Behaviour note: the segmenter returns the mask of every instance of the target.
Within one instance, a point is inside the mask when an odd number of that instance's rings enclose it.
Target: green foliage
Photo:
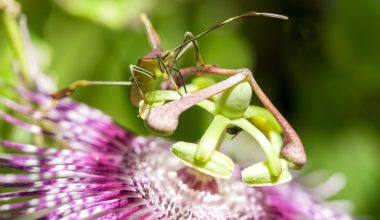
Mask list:
[[[139,15],[139,12],[146,10],[152,3],[152,1],[128,0],[115,0],[111,1],[107,0],[83,0],[79,1],[75,0],[54,0],[58,5],[68,12],[74,15],[88,19],[110,28],[117,29],[122,28],[133,19]]]

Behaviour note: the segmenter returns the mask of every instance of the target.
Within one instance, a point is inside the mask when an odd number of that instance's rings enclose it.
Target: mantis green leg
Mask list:
[[[83,87],[101,85],[120,85],[129,86],[133,83],[129,81],[96,81],[82,80],[78,80],[69,85],[69,86],[62,89],[52,94],[51,95],[52,98],[56,100],[58,100],[72,95],[79,87]]]
[[[68,86],[50,95],[52,99],[50,106],[46,109],[43,111],[46,112],[51,109],[57,104],[60,99],[71,96],[77,89],[81,87],[96,86],[103,85],[114,86],[116,85],[129,86],[135,83],[136,85],[139,89],[140,94],[143,98],[146,101],[145,97],[140,87],[135,79],[134,74],[136,72],[138,72],[153,78],[155,78],[153,74],[146,70],[134,65],[130,65],[131,73],[134,82],[129,81],[99,81],[83,80],[79,80],[75,81]]]
[[[186,32],[184,38],[183,43],[185,42],[189,42],[188,43],[188,44],[182,46],[175,50],[175,57],[174,61],[177,61],[189,48],[189,46],[192,46],[194,48],[197,62],[198,65],[203,66],[205,65],[205,63],[199,49],[198,41],[196,40],[194,40],[190,42],[187,41],[194,38],[194,35],[190,32]]]
[[[141,73],[149,77],[154,78],[155,78],[155,75],[147,70],[144,69],[138,66],[132,64],[129,66],[130,70],[132,79],[138,90],[140,95],[144,101],[145,104],[149,103],[148,102],[140,85],[139,84],[135,74],[137,73]]]
[[[201,54],[199,50],[198,42],[195,40],[174,50],[174,55],[171,61],[169,62],[168,67],[169,70],[173,70],[178,73],[180,80],[182,85],[185,85],[183,77],[180,71],[175,68],[174,67],[176,63],[176,61],[180,59],[183,54],[184,54],[192,45],[195,50],[197,63],[198,66],[204,66],[205,64]],[[183,42],[184,42],[188,41],[194,37],[192,33],[190,32],[186,32],[184,38]],[[177,91],[178,87],[170,73],[168,73],[169,76],[171,81]],[[163,68],[161,67],[165,67],[167,66],[163,65],[162,56],[160,65],[161,71]],[[187,90],[185,86],[184,87],[185,92],[187,95]]]
[[[171,82],[174,88],[179,95],[182,96],[182,94],[181,92],[180,94],[179,87],[176,82],[173,76],[169,70],[168,69],[163,60],[162,56],[159,54],[158,53],[156,60],[157,58],[157,60],[159,64],[160,70],[162,73],[166,73],[168,75],[169,79]]]
[[[81,80],[77,80],[72,83],[68,86],[52,94],[51,95],[52,98],[56,100],[71,96],[79,87],[95,86],[100,85],[119,85],[128,86],[132,85],[132,81],[101,81]],[[136,85],[139,87],[139,86],[136,81],[134,76],[134,72],[138,72],[153,78],[155,78],[153,74],[146,70],[141,68],[134,65],[130,65],[131,72],[133,80],[134,80]]]
[[[52,99],[51,103],[47,108],[42,110],[42,113],[45,114],[57,105],[59,100],[70,96],[80,87],[94,86],[101,85],[118,85],[129,86],[133,83],[129,81],[97,81],[81,80],[77,80],[79,81],[75,81],[68,86],[50,95]]]
[[[138,66],[132,64],[129,66],[130,70],[132,79],[137,88],[140,95],[144,102],[144,103],[142,107],[140,112],[139,110],[139,114],[141,117],[141,113],[144,112],[148,104],[148,101],[144,93],[144,92],[139,84],[135,74],[138,73],[140,73],[152,78],[155,78],[155,75],[149,71],[142,68]]]

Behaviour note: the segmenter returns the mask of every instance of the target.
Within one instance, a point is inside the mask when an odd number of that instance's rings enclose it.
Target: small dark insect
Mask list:
[[[242,130],[243,129],[237,126],[232,126],[234,127],[228,127],[226,130],[226,132],[232,135],[233,135],[231,139],[231,140],[235,138]]]

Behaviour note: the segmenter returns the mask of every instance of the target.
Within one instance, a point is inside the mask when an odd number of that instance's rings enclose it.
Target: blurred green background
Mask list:
[[[309,160],[304,172],[322,170],[332,174],[341,171],[347,178],[347,186],[333,199],[347,199],[353,202],[355,216],[380,219],[379,199],[380,195],[380,174],[378,170],[380,163],[380,2],[372,0],[297,1],[293,0],[274,1],[242,0],[237,1],[217,0],[202,1],[198,0],[51,0],[22,0],[22,8],[27,17],[33,40],[44,49],[44,70],[58,81],[59,88],[79,79],[106,80],[129,80],[128,64],[135,64],[138,58],[148,53],[150,49],[143,26],[139,19],[140,12],[146,12],[159,33],[164,48],[173,48],[181,42],[185,31],[199,33],[216,22],[249,10],[272,12],[286,15],[291,19],[287,22],[266,18],[254,18],[237,21],[205,36],[198,42],[206,63],[220,65],[227,68],[249,67],[266,93],[295,127],[304,143]],[[149,134],[137,114],[137,110],[128,103],[128,87],[99,87],[78,90],[74,98],[104,111],[128,129],[139,134]],[[195,108],[186,113],[182,118],[178,131],[171,138],[186,140],[197,140],[205,129],[210,118],[200,110]],[[11,55],[2,31],[0,37],[0,77],[11,78]],[[2,122],[0,130],[3,139],[8,127]],[[190,58],[184,60],[180,65],[193,65],[189,61],[193,54],[189,53]],[[193,117],[197,117],[198,124],[194,124]]]

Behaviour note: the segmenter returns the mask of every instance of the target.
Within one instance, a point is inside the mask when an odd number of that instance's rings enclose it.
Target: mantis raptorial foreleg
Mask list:
[[[179,90],[179,87],[176,82],[171,72],[167,67],[165,64],[163,59],[161,55],[159,53],[156,58],[159,64],[160,71],[165,74],[167,74],[168,77],[174,88],[179,95],[182,96],[182,94]]]
[[[188,93],[187,92],[182,74],[179,70],[174,67],[176,63],[189,48],[193,47],[195,51],[197,66],[205,66],[205,64],[201,54],[199,48],[197,40],[192,41],[188,41],[193,38],[194,38],[194,35],[190,32],[186,32],[184,38],[183,42],[188,42],[188,44],[184,45],[181,47],[177,48],[174,52],[174,53],[173,57],[168,65],[168,67],[169,71],[173,70],[178,74],[180,82],[184,87],[185,93]],[[173,83],[174,79],[173,78],[175,77],[171,77],[172,84],[174,87],[174,89],[178,91],[177,88],[178,87],[176,83]],[[165,83],[165,88],[167,83],[167,82],[163,82]],[[160,66],[162,66],[161,63]],[[162,57],[161,58],[163,61]]]
[[[113,85],[111,86],[117,85],[130,86],[134,82],[128,81],[102,81],[82,80],[77,80],[72,83],[68,86],[50,95],[54,100],[58,100],[67,97],[71,96],[79,87],[98,86],[99,85]],[[133,77],[133,72],[139,72],[149,77],[154,78],[154,75],[148,71],[139,67],[134,65],[130,65],[130,67]],[[135,81],[137,86],[138,86],[137,82]]]

